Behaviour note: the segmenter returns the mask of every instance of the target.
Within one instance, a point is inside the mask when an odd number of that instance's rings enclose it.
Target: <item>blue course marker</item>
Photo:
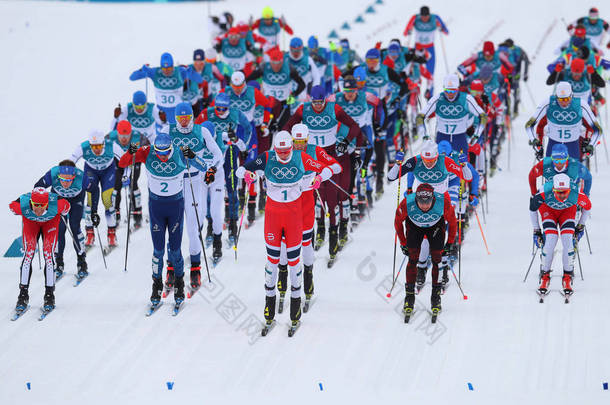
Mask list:
[[[469,390],[472,391],[474,390],[473,386],[469,381],[467,384]]]
[[[166,383],[167,385],[168,390],[172,390],[174,385],[174,382],[168,382]]]
[[[320,391],[323,391],[323,385],[320,381],[319,385]]]
[[[603,388],[604,390],[608,390],[608,382],[603,382]]]

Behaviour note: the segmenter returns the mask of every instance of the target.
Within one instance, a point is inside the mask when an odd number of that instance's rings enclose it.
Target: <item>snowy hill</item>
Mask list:
[[[180,400],[197,403],[278,402],[361,403],[389,400],[433,401],[437,403],[564,403],[575,400],[590,404],[607,403],[610,394],[601,387],[610,377],[610,327],[605,321],[610,299],[604,288],[610,280],[603,254],[610,240],[607,234],[610,169],[602,148],[593,169],[592,216],[588,226],[594,255],[580,249],[585,282],[575,279],[575,296],[568,306],[561,301],[559,277],[553,277],[553,291],[542,306],[535,297],[537,261],[526,284],[521,283],[531,255],[527,175],[532,163],[532,152],[527,143],[523,124],[535,107],[524,90],[521,114],[513,124],[510,171],[505,147],[498,174],[490,181],[489,210],[484,228],[492,255],[487,255],[476,222],[472,223],[463,248],[462,277],[468,300],[463,301],[454,282],[443,298],[443,312],[436,327],[429,324],[429,284],[417,298],[416,308],[421,309],[408,326],[403,324],[399,312],[404,295],[404,272],[390,301],[385,295],[392,271],[393,221],[397,184],[386,185],[386,192],[331,270],[326,269],[327,251],[318,252],[315,268],[316,301],[293,340],[286,337],[287,313],[276,316],[280,324],[266,339],[259,339],[253,321],[262,319],[264,303],[264,247],[262,220],[241,234],[238,263],[227,248],[223,262],[212,272],[213,283],[188,302],[183,312],[174,319],[167,304],[151,318],[143,317],[151,286],[151,242],[147,228],[132,235],[127,273],[123,272],[125,227],[118,229],[120,248],[110,255],[106,271],[97,246],[88,256],[91,276],[77,289],[69,281],[76,268],[73,249],[66,247],[67,280],[60,281],[56,290],[57,310],[43,322],[36,322],[36,309],[43,297],[43,276],[35,262],[30,291],[32,310],[16,323],[8,320],[18,293],[18,259],[0,260],[0,315],[0,389],[0,404],[85,403],[157,403]],[[4,251],[20,232],[20,221],[5,208],[9,201],[28,190],[47,169],[71,153],[92,127],[107,130],[115,104],[124,103],[145,83],[128,81],[129,74],[144,63],[156,64],[162,51],[171,51],[177,63],[189,61],[195,48],[208,48],[210,41],[206,26],[208,4],[87,4],[67,2],[7,1],[0,3],[0,48],[5,54],[0,72],[5,81],[0,88],[0,119],[4,124],[4,170],[1,176],[5,206],[0,212],[0,245]],[[531,67],[529,84],[537,103],[548,95],[545,66],[554,56],[553,51],[566,37],[561,17],[571,20],[586,13],[588,6],[569,1],[515,1],[503,3],[468,0],[460,2],[426,1],[432,12],[443,16],[452,34],[444,40],[450,71],[479,46],[485,34],[496,27],[487,39],[497,42],[510,36],[532,56],[545,30],[558,20]],[[321,38],[348,20],[353,30],[341,31],[359,51],[401,35],[408,18],[419,9],[420,3],[385,0],[374,15],[363,12],[374,1],[291,1],[233,0],[210,5],[213,15],[230,9],[239,21],[255,15],[268,3],[288,20],[300,37],[316,33]],[[441,50],[437,42],[437,84],[446,72]],[[366,23],[352,22],[361,13]],[[610,9],[601,9],[601,17],[608,16]],[[189,245],[185,234],[183,253]]]

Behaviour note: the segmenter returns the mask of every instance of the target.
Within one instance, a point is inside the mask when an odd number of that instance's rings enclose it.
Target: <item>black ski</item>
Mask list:
[[[414,311],[412,308],[407,308],[409,309],[403,310],[404,315],[405,313],[404,319],[404,323],[409,323],[411,317]]]
[[[432,323],[436,323],[438,315],[440,314],[441,310],[440,308],[432,308],[431,324]]]
[[[276,321],[274,320],[267,320],[261,331],[261,336],[265,336],[275,327],[276,323]]]
[[[309,311],[310,307],[313,303],[311,297],[310,295],[310,297],[306,297],[306,298],[303,305],[303,312],[306,313]]]
[[[280,293],[280,296],[278,306],[278,312],[279,314],[283,313],[285,297],[285,293]]]
[[[288,337],[293,337],[296,332],[300,327],[301,323],[300,321],[296,320],[297,321],[292,321],[288,331]]]

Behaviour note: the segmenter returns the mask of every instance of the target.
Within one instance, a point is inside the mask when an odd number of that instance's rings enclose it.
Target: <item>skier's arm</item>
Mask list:
[[[582,225],[586,222],[590,215],[590,210],[592,206],[591,202],[588,197],[584,194],[583,193],[579,193],[577,204],[578,206],[582,207],[582,211],[580,219],[578,223],[578,225]]]
[[[202,76],[190,66],[186,67],[180,67],[180,71],[185,80],[189,80],[197,83],[201,83],[203,80]]]
[[[70,209],[70,204],[66,199],[60,198],[57,202],[57,210],[58,214],[56,215],[66,215],[69,213]]]
[[[407,217],[408,217],[407,212],[406,198],[403,198],[396,210],[394,223],[395,231],[400,241],[400,246],[407,246],[406,227],[403,227],[403,224]]]
[[[287,34],[292,35],[293,35],[293,29],[284,21],[283,17],[280,19],[278,19],[278,22],[281,28],[285,30]]]
[[[540,230],[540,227],[538,219],[538,210],[544,202],[544,193],[542,192],[530,197],[530,219],[534,230]]]
[[[407,194],[409,194],[412,192],[412,188],[415,180],[415,176],[413,172],[408,172],[407,175]]]
[[[534,133],[534,130],[538,122],[545,116],[548,109],[549,103],[547,100],[543,104],[539,105],[536,111],[532,117],[527,121],[525,126],[531,143],[536,137]]]
[[[465,167],[467,167],[469,171],[470,171],[472,176],[472,180],[470,182],[470,195],[478,197],[479,193],[479,188],[480,176],[478,172],[471,163],[468,162]]]
[[[356,137],[357,146],[367,146],[368,141],[362,134],[362,132],[359,126],[342,108],[339,104],[335,104],[335,113],[336,119],[344,125],[348,126],[349,130],[348,134],[346,136],[345,141],[350,142]]]
[[[235,174],[238,178],[244,178],[246,171],[253,172],[260,171],[264,171],[265,169],[268,157],[268,151],[258,155],[257,158],[247,162],[241,166],[236,169]]]
[[[448,233],[447,243],[454,243],[457,232],[457,222],[455,213],[453,207],[451,203],[451,199],[448,193],[444,193],[444,218],[447,223],[449,228]]]
[[[454,161],[454,160],[449,157],[445,156],[444,159],[445,166],[448,171],[455,174],[461,179],[467,181],[471,181],[473,177],[472,178],[472,173],[468,166],[461,166]]]
[[[296,82],[297,86],[297,87],[293,92],[293,96],[298,96],[306,87],[306,86],[302,78],[296,69],[291,67],[290,70],[290,76],[292,80]]]
[[[389,68],[387,69],[388,73],[388,79],[393,82],[399,86],[400,86],[399,97],[403,96],[408,92],[408,88],[405,82],[405,81],[402,80],[400,76],[395,70]]]
[[[245,80],[247,82],[260,79],[263,75],[263,71],[262,67],[259,66],[248,75]]]
[[[393,181],[397,179],[399,174],[402,176],[403,175],[414,170],[417,162],[417,158],[418,157],[414,156],[403,162],[402,166],[395,165],[388,171],[387,178],[389,181]]]
[[[473,116],[479,116],[479,123],[474,135],[470,143],[476,143],[482,132],[485,128],[487,124],[487,116],[478,104],[474,98],[470,94],[466,94],[466,103],[468,108],[470,112]]]
[[[537,178],[543,175],[543,161],[541,160],[534,165],[530,171],[529,174],[528,178],[530,187],[531,195],[534,196],[537,192],[538,191],[537,184]]]
[[[321,176],[323,182],[331,178],[333,174],[333,171],[322,163],[314,159],[306,153],[302,152],[302,157],[304,169],[313,171],[317,173]]]
[[[250,142],[252,135],[252,126],[250,122],[247,118],[244,113],[239,110],[238,109],[239,122],[239,126],[243,128],[243,137],[244,147],[250,144]]]
[[[429,101],[425,108],[422,110],[423,112],[417,115],[416,122],[417,127],[423,127],[424,123],[424,120],[428,118],[433,114],[435,113],[436,109],[436,105],[438,101],[440,94],[437,94],[432,97]]]
[[[46,188],[52,186],[52,181],[51,172],[50,170],[46,172],[44,176],[39,179],[35,184],[34,187],[41,187]]]
[[[195,124],[199,124],[200,125],[209,119],[208,118],[207,109],[203,109],[197,117],[194,122]]]
[[[333,174],[337,174],[342,172],[342,168],[340,164],[336,160],[336,159],[327,153],[322,147],[316,146],[316,156],[319,161],[324,163],[332,170]]]
[[[283,130],[290,132],[292,127],[297,123],[303,122],[302,121],[303,105],[300,105],[292,116],[290,116],[286,123],[284,125],[282,129]]]
[[[150,151],[150,146],[145,146],[138,149],[136,153],[136,163],[142,163],[146,162],[146,160]],[[133,155],[127,151],[121,157],[118,162],[118,166],[122,168],[126,168],[133,163]],[[176,153],[176,151],[173,152]]]
[[[313,86],[318,85],[320,85],[321,81],[320,73],[315,63],[311,57],[309,57],[308,64],[309,62],[310,69],[312,73],[312,84]]]
[[[116,129],[116,125],[117,125],[119,121],[128,119],[127,118],[127,114],[128,114],[126,106],[122,106],[121,109],[121,113],[118,118],[113,117],[111,123],[110,129],[111,131],[115,129]]]
[[[449,32],[445,24],[442,19],[438,15],[434,14],[434,15],[436,18],[436,24],[439,30],[443,33],[447,35],[449,34]]]
[[[403,36],[407,36],[410,35],[413,29],[415,20],[416,19],[416,15],[412,15],[406,26],[404,31],[403,32]]]
[[[123,156],[124,152],[117,142],[113,142],[112,144],[113,148],[113,152],[114,156],[116,159],[120,159]]]
[[[151,68],[144,64],[141,68],[135,71],[130,75],[129,80],[133,81],[145,78],[153,78],[155,73],[156,68]]]
[[[592,176],[590,172],[586,167],[585,165],[579,162],[575,162],[579,164],[579,178],[583,180],[584,184],[583,189],[583,193],[587,196],[589,196],[592,185]]]
[[[77,163],[79,159],[83,157],[83,153],[82,146],[79,145],[74,151],[71,156],[70,159],[71,160],[75,163]]]
[[[590,144],[595,146],[598,140],[602,133],[602,129],[593,113],[590,108],[590,106],[586,103],[581,104],[582,114],[583,119],[593,130],[593,134],[591,138]]]
[[[213,159],[212,166],[218,167],[223,164],[224,160],[223,154],[215,140],[213,135],[214,133],[214,125],[209,121],[209,127],[206,123],[203,127],[202,135],[207,148],[213,155]]]
[[[9,204],[9,208],[11,212],[12,212],[16,215],[22,215],[21,207],[20,203],[19,198],[15,200],[10,202]]]

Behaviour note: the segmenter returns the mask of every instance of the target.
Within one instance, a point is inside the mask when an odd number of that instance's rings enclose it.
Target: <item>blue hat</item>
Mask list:
[[[182,102],[178,104],[177,104],[175,108],[175,116],[192,115],[193,115],[193,112],[191,104],[186,102]]]
[[[345,38],[340,40],[340,46],[345,49],[348,50],[350,49],[350,44],[348,39]]]
[[[388,49],[388,52],[392,54],[396,54],[400,53],[400,45],[395,42],[393,42],[389,45]]]
[[[365,57],[367,59],[380,59],[380,51],[376,48],[372,48],[367,51]]]
[[[357,81],[364,81],[367,79],[367,75],[366,68],[363,66],[359,66],[354,70],[353,75]]]
[[[553,145],[552,149],[551,156],[553,160],[563,160],[568,158],[569,156],[568,149],[565,144],[561,144],[559,143],[554,145]]]
[[[154,150],[158,153],[162,155],[169,154],[170,150],[171,152],[172,142],[171,137],[166,133],[161,133],[156,136],[154,143]]]
[[[61,175],[65,175],[74,176],[76,172],[76,168],[72,166],[64,165],[60,165],[59,168],[59,174]]]
[[[161,59],[160,63],[162,68],[174,67],[173,66],[174,64],[172,55],[171,54],[166,52],[161,55]]]
[[[446,140],[442,140],[444,141],[439,142],[438,146],[438,150],[439,154],[444,154],[447,156],[448,156],[452,153],[452,149],[453,151],[451,144]]]
[[[317,37],[313,35],[309,37],[308,42],[308,47],[314,49],[318,48],[319,47],[319,43]]]
[[[134,105],[142,105],[146,104],[147,100],[146,95],[144,92],[140,91],[136,91],[133,95],[133,97],[132,101]]]
[[[194,52],[193,56],[193,60],[196,61],[201,61],[205,60],[205,54],[203,50],[201,49],[196,49]]]
[[[324,88],[320,85],[317,85],[312,87],[310,94],[312,100],[324,100],[326,97],[326,92]]]
[[[295,37],[291,39],[290,43],[290,47],[293,48],[298,48],[303,47],[303,43],[302,39],[298,37]]]
[[[247,82],[247,85],[255,88],[259,90],[260,90],[260,84],[259,82],[255,80],[250,80],[252,81]]]
[[[215,101],[215,106],[220,107],[224,107],[228,108],[230,105],[230,100],[227,94],[225,93],[220,93],[216,96]]]

